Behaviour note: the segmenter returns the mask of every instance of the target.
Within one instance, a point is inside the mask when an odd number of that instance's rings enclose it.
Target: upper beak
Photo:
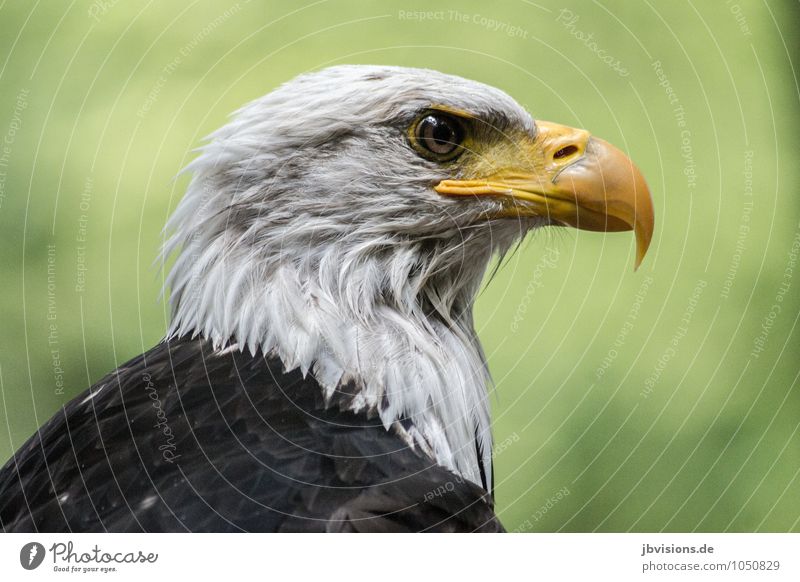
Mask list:
[[[437,192],[444,195],[484,195],[501,196],[513,203],[507,207],[504,216],[534,215],[547,217],[555,224],[569,225],[580,229],[598,231],[634,231],[637,245],[635,268],[641,264],[651,241],[654,225],[654,214],[650,192],[640,171],[626,155],[606,141],[593,137],[586,131],[547,122],[537,122],[538,130],[535,139],[523,144],[515,159],[499,164],[504,166],[483,179],[457,180],[444,180],[434,187]]]

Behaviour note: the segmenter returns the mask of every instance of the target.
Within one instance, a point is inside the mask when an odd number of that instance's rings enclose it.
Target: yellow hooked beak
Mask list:
[[[547,122],[538,122],[536,138],[515,146],[498,159],[492,160],[489,175],[482,179],[444,180],[434,187],[439,194],[451,196],[500,196],[509,203],[501,215],[507,217],[532,216],[548,217],[554,224],[567,225],[586,230],[610,232],[634,230],[637,245],[635,269],[641,264],[651,241],[654,225],[654,212],[649,190],[642,174],[627,156],[606,141],[593,137],[586,131]]]

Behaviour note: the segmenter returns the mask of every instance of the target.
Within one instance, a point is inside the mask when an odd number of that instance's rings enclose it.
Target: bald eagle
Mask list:
[[[338,66],[298,77],[239,110],[228,124],[213,134],[187,169],[193,174],[187,192],[168,222],[164,256],[174,258],[166,278],[172,318],[164,341],[110,373],[55,414],[14,455],[0,472],[0,522],[5,531],[503,531],[493,508],[492,447],[486,360],[473,326],[473,305],[487,265],[533,230],[551,224],[600,231],[635,231],[637,267],[647,249],[653,230],[653,206],[642,174],[622,152],[588,132],[534,119],[505,92],[479,83],[427,70],[380,66]]]

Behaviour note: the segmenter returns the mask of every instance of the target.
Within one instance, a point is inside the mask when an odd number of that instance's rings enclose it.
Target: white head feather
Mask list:
[[[532,133],[535,127],[529,115],[510,97],[495,88],[433,71],[392,67],[340,66],[299,77],[239,110],[230,123],[214,133],[198,158],[188,166],[194,178],[167,226],[173,233],[163,252],[178,255],[168,277],[172,309],[171,336],[202,334],[219,349],[232,347],[278,355],[287,370],[298,368],[314,375],[328,397],[349,381],[355,387],[350,408],[377,412],[387,429],[392,427],[441,464],[480,484],[482,460],[487,488],[491,486],[491,446],[487,368],[473,325],[472,308],[485,270],[493,255],[505,253],[537,221],[487,220],[486,212],[499,202],[489,199],[448,199],[437,194],[431,186],[451,176],[452,168],[423,158],[407,143],[407,127],[428,107],[440,105],[466,110],[485,121]]]

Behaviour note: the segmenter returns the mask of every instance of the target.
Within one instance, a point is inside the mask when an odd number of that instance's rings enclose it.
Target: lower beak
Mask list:
[[[442,195],[500,196],[509,202],[502,214],[509,217],[528,216],[540,216],[549,218],[551,223],[571,226],[585,230],[610,232],[634,230],[637,246],[635,268],[641,264],[651,241],[654,225],[653,205],[648,187],[640,171],[626,155],[606,141],[591,136],[588,132],[548,122],[537,122],[538,131],[534,140],[522,146],[519,157],[509,161],[506,168],[483,179],[461,180],[444,180],[433,188]]]

